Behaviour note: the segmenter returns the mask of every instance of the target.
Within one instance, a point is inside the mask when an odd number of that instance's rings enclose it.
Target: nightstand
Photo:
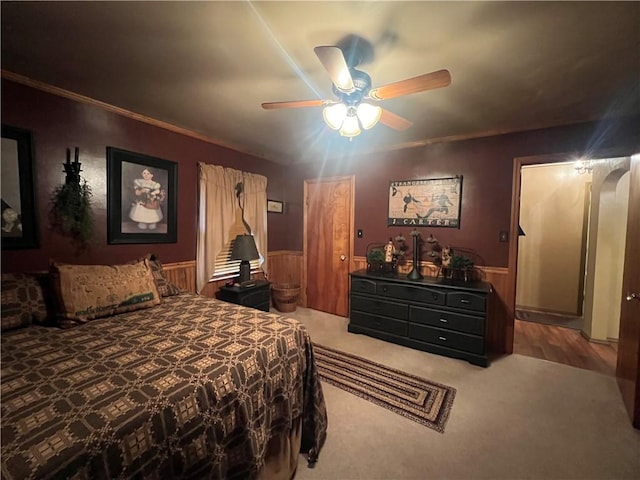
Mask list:
[[[270,282],[263,280],[254,280],[255,285],[249,286],[241,286],[237,285],[220,287],[217,297],[220,300],[253,308],[268,312],[270,305]]]

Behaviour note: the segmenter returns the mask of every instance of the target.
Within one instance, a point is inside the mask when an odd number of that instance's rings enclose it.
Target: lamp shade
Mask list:
[[[249,281],[251,272],[250,261],[258,259],[259,255],[253,236],[245,234],[236,236],[231,254],[231,260],[241,260],[239,270],[238,282],[241,284]]]
[[[354,137],[360,134],[361,132],[359,125],[358,118],[355,113],[355,108],[351,107],[353,109],[348,112],[346,117],[339,132],[341,136],[348,137]]]
[[[371,128],[377,124],[381,117],[382,113],[382,107],[376,106],[366,103],[361,103],[357,108],[357,115],[363,128],[367,130]]]
[[[346,116],[347,112],[347,107],[342,103],[339,103],[323,108],[323,117],[327,125],[334,130],[338,130],[342,125]]]
[[[236,236],[231,255],[231,260],[238,260],[247,261],[259,259],[259,253],[258,253],[254,238],[252,235],[244,234]]]

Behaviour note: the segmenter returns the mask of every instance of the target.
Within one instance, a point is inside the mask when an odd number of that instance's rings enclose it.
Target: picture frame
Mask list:
[[[107,150],[107,240],[109,244],[177,243],[177,198],[178,192],[177,163],[162,159],[109,146]]]
[[[390,182],[389,191],[388,226],[439,227],[460,228],[460,221],[462,186],[462,176],[430,179],[395,181]]]
[[[284,209],[284,205],[283,202],[275,200],[267,200],[267,212],[273,213],[277,213],[282,214]]]
[[[1,161],[1,221],[2,225],[1,234],[2,249],[26,249],[39,247],[38,230],[38,220],[34,153],[32,136],[30,131],[2,124]]]

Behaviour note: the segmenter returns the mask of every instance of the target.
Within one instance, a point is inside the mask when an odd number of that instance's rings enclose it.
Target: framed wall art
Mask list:
[[[112,147],[107,147],[107,235],[109,244],[151,243],[177,243],[177,163]]]
[[[439,227],[447,227],[460,228],[460,221],[462,176],[419,180],[394,181],[390,182],[389,193],[388,226]]]
[[[274,213],[278,213],[282,214],[283,212],[283,202],[274,200],[267,200],[267,212]]]
[[[36,206],[36,198],[34,164],[32,141],[32,137],[29,131],[2,124],[1,159],[1,237],[2,249],[22,249],[38,247],[38,218]]]

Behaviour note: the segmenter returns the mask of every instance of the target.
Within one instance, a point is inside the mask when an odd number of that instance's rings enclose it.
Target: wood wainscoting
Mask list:
[[[296,251],[277,251],[268,253],[269,277],[269,281],[274,284],[301,284],[303,259],[302,252]],[[195,260],[182,262],[163,264],[165,274],[169,280],[183,290],[196,293],[195,272],[196,269]],[[207,283],[201,293],[203,296],[214,297],[221,286],[230,281],[227,279]],[[253,278],[263,279],[265,275],[254,275]]]
[[[169,281],[185,291],[195,293],[196,287],[195,260],[191,261],[187,261],[174,263],[163,264],[163,268],[165,275]]]
[[[296,284],[301,285],[303,262],[303,253],[299,251],[283,251],[268,252],[268,259],[269,281],[275,284]]]

